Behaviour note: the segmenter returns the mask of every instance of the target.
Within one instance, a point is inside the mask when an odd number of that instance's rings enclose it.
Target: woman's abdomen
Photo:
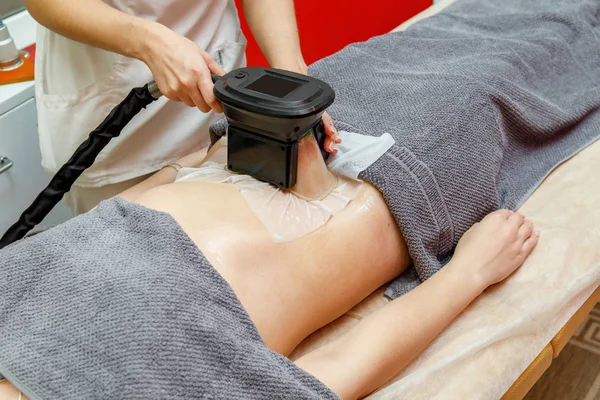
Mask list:
[[[275,243],[239,193],[232,185],[195,182],[182,182],[153,189],[138,199],[139,204],[169,213],[197,245],[212,265],[230,285],[255,324],[267,346],[276,351],[286,355],[309,334],[343,314],[383,284],[392,279],[408,265],[409,261],[403,240],[379,193],[368,184],[345,210],[337,214],[318,230],[297,240],[285,243]]]

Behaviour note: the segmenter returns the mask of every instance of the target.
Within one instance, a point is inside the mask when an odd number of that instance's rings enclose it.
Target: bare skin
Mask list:
[[[380,193],[366,183],[358,197],[320,229],[293,242],[275,244],[238,191],[232,185],[192,182],[173,183],[176,171],[166,168],[145,182],[123,193],[120,197],[172,215],[216,269],[229,283],[254,322],[266,346],[286,356],[308,335],[340,316],[382,285],[402,273],[411,263],[405,242]],[[533,224],[518,213],[502,210],[491,214],[464,234],[457,247],[452,261],[433,277],[408,294],[397,299],[362,321],[343,337],[296,360],[297,365],[313,375],[344,399],[360,398],[375,390],[405,367],[486,288],[505,279],[520,266],[537,244],[539,233],[534,231]],[[306,176],[310,170],[318,179],[299,187],[307,194],[324,190],[330,176],[308,142],[300,159],[299,174]],[[205,153],[194,153],[179,161],[184,166],[199,166]],[[16,399],[14,392],[3,393],[0,385],[0,399]]]
[[[365,185],[358,197],[345,209],[320,229],[295,241],[277,244],[252,211],[237,189],[231,185],[196,182],[182,182],[154,188],[139,196],[135,201],[150,208],[166,212],[173,216],[220,274],[225,278],[249,313],[268,347],[286,356],[308,335],[343,314],[383,284],[401,273],[411,263],[401,235],[379,192],[369,185]],[[299,175],[316,177],[310,181],[300,178],[295,189],[306,197],[315,197],[329,186],[331,174],[312,145],[302,145],[302,149],[312,154],[311,159],[299,156]],[[314,165],[321,166],[320,172],[315,171]],[[322,184],[316,185],[318,179]]]

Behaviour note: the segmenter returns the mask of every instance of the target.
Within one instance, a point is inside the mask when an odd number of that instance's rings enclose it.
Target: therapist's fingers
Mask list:
[[[202,96],[208,107],[218,113],[220,113],[223,111],[221,103],[215,98],[213,90],[214,85],[209,74],[207,77],[203,77],[198,83],[198,87],[202,95]]]
[[[335,142],[331,136],[326,136],[323,147],[325,151],[332,154],[336,154],[338,150]]]
[[[206,113],[211,111],[211,107],[206,103],[199,89],[197,91],[196,90],[192,96],[192,97],[194,104],[201,112]]]
[[[206,73],[202,75],[198,81],[197,87],[200,91],[205,102],[212,110],[219,113],[223,111],[221,103],[216,98],[214,94],[214,85],[212,81],[211,74],[222,75],[224,72],[215,60],[209,55],[205,53],[203,57],[206,63],[207,69]]]
[[[332,154],[337,154],[337,148],[336,144],[341,143],[341,139],[333,123],[332,119],[326,111],[322,116],[322,120],[326,136],[324,143],[324,150]]]
[[[322,120],[324,125],[326,135],[332,138],[335,143],[341,143],[341,139],[330,115],[326,112],[324,112],[322,116]]]
[[[193,106],[197,107],[199,110],[205,113],[211,111],[211,107],[207,104],[199,88],[197,83],[195,87],[189,91],[189,95],[191,99],[193,102]]]
[[[189,60],[187,60],[174,75],[177,77],[177,84],[174,89],[175,92],[182,102],[191,107],[196,107],[203,112],[208,112],[212,109],[207,104],[199,88],[199,80],[210,75],[202,57],[202,52]]]
[[[215,112],[220,113],[223,111],[222,105],[218,99],[214,95],[214,84],[212,80],[211,74],[221,76],[225,74],[225,71],[217,61],[207,53],[204,53],[203,56],[209,71],[209,76],[205,79],[200,82],[199,87],[202,93],[203,97],[206,102]]]
[[[153,76],[158,87],[162,95],[169,99],[173,101],[180,101],[185,102],[181,97],[177,89],[179,82],[177,78],[174,74],[168,73],[161,69],[157,69],[156,71],[153,71]]]
[[[190,107],[196,107],[196,105],[192,98],[188,95],[184,93],[182,94],[181,94],[174,100],[183,102],[185,104]]]
[[[225,75],[225,71],[222,67],[216,60],[206,53],[205,52],[204,58],[207,66],[211,72],[211,73],[216,75],[219,76]]]

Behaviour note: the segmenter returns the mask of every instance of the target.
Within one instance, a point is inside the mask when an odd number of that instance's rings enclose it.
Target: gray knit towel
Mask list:
[[[394,281],[385,293],[392,298],[398,297],[431,276],[449,261],[457,241],[468,228],[487,214],[499,208],[517,209],[553,168],[597,139],[600,134],[600,0],[458,0],[441,13],[417,23],[404,32],[391,33],[351,46],[310,66],[310,74],[327,82],[336,90],[336,100],[329,110],[339,129],[377,136],[389,131],[397,145],[361,175],[381,191],[405,238],[415,267]],[[224,124],[220,123],[211,130],[213,140],[224,133]]]
[[[47,400],[120,399],[337,399],[336,395],[316,379],[296,366],[288,359],[267,349],[248,315],[227,283],[214,269],[194,244],[170,216],[118,198],[100,203],[98,209],[0,250],[0,372],[30,398]]]

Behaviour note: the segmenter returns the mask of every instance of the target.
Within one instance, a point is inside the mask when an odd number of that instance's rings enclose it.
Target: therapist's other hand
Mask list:
[[[331,154],[336,154],[338,150],[336,145],[342,141],[330,115],[325,111],[322,116],[322,122],[323,122],[326,135],[325,141],[323,146],[325,151]],[[305,75],[308,75],[308,69],[300,53],[298,55],[287,60],[282,61],[278,63],[272,64],[272,67],[290,71]]]
[[[158,40],[149,41],[147,51],[139,58],[146,63],[150,69],[161,93],[168,98],[175,101],[180,101],[191,107],[196,107],[203,112],[208,112],[212,109],[216,112],[222,112],[222,104],[214,97],[211,74],[224,75],[225,71],[209,54],[192,41],[157,23],[156,28]]]
[[[322,116],[322,120],[325,129],[326,137],[324,144],[324,150],[332,154],[336,154],[338,150],[337,149],[337,144],[341,143],[341,139],[330,115],[325,111]]]

